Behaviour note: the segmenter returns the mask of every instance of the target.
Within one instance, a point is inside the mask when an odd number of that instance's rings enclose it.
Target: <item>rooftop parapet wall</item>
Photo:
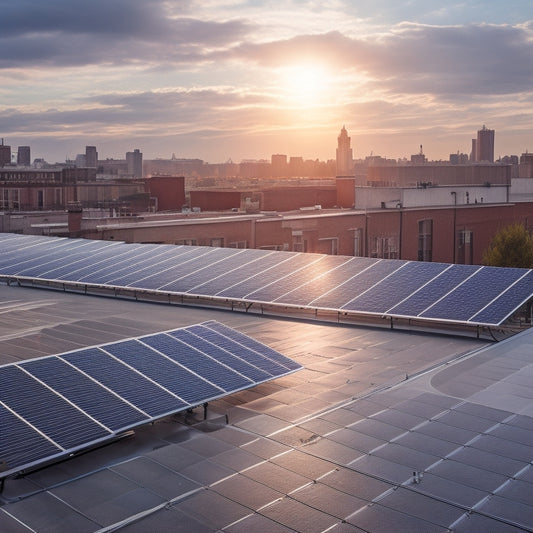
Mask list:
[[[413,207],[447,206],[490,203],[488,204],[503,203],[508,202],[508,187],[504,186],[477,187],[473,186],[461,187],[446,186],[442,187],[399,188],[361,187],[355,187],[355,209],[363,209]]]

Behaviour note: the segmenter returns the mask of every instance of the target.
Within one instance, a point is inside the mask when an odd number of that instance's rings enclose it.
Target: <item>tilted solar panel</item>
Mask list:
[[[497,320],[502,320],[502,317],[506,318],[513,313],[516,309],[527,301],[533,293],[533,270],[522,270],[523,274],[518,280],[511,284],[508,284],[504,290],[475,315],[471,317],[472,321],[483,323],[493,323]]]
[[[375,285],[344,306],[345,309],[352,308],[363,310],[367,312],[386,313],[394,305],[408,298],[423,285],[438,276],[448,266],[438,263],[425,263],[409,262],[382,279],[379,283]],[[390,298],[386,299],[383,298],[384,291],[390,293]]]
[[[354,309],[350,306],[350,302],[373,286],[380,282],[386,277],[405,265],[406,261],[394,261],[376,260],[372,263],[364,263],[365,269],[356,271],[354,276],[347,277],[343,282],[312,302],[312,306],[334,309]]]
[[[46,357],[0,367],[0,463],[3,467],[1,478],[68,455],[110,439],[134,427],[291,373],[302,368],[299,364],[255,340],[214,321],[202,324]]]
[[[254,293],[257,297],[257,292],[263,290],[270,292],[270,296],[264,300],[267,301],[274,296],[276,284],[282,279],[305,267],[310,265],[317,260],[317,255],[289,252],[282,253],[278,252],[282,260],[274,266],[270,266],[250,277],[247,271],[239,268],[235,272],[241,272],[241,279],[242,281],[229,287],[225,290],[219,291],[217,295],[223,297],[248,299],[254,301],[260,300],[258,298],[253,298]]]
[[[282,313],[291,308],[314,310],[318,313],[387,318],[426,321],[474,326],[500,325],[533,296],[531,270],[356,257],[329,256],[322,254],[206,247],[145,244],[128,244],[115,242],[0,234],[0,278],[14,279],[36,285],[42,280],[45,285],[80,291],[80,286],[86,291],[108,289],[114,294],[122,296],[148,294],[178,302],[228,305],[261,311],[266,304],[270,313],[278,309]]]
[[[437,318],[445,318],[453,316],[460,320],[468,321],[471,317],[495,298],[524,274],[524,270],[515,268],[500,269],[492,267],[480,267],[479,269],[424,312],[420,316],[429,316]]]

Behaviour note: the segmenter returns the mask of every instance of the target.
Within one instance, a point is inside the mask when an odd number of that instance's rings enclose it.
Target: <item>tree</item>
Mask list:
[[[533,268],[533,238],[523,225],[519,224],[513,224],[503,228],[496,234],[483,254],[482,264],[490,266],[508,267],[529,268]]]

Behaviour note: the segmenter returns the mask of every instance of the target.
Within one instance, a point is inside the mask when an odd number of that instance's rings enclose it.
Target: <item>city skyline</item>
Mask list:
[[[100,158],[116,157],[138,146],[146,158],[199,158],[212,163],[264,158],[279,153],[323,160],[334,159],[338,133],[344,123],[350,135],[354,160],[373,154],[391,158],[410,157],[422,143],[429,160],[447,160],[450,153],[470,152],[472,138],[483,124],[497,132],[494,158],[533,150],[533,6],[526,0],[518,0],[509,5],[487,0],[471,3],[364,1],[356,3],[338,0],[323,3],[291,1],[282,4],[233,0],[202,2],[112,0],[87,3],[58,0],[49,2],[0,0],[0,134],[15,151],[17,146],[32,146],[32,157],[42,157],[53,162],[73,158],[87,145],[97,145]]]

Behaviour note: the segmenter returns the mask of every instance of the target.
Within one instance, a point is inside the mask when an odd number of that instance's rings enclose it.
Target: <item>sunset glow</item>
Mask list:
[[[352,135],[355,158],[363,158],[371,153],[396,158],[415,153],[422,143],[429,159],[447,159],[450,153],[469,151],[472,132],[485,122],[497,131],[497,154],[518,154],[533,147],[533,4],[528,0],[516,0],[511,7],[487,0],[474,4],[437,2],[433,0],[355,2],[340,0],[333,2],[295,1],[273,4],[245,0],[180,3],[176,0],[54,0],[50,2],[0,0],[0,134],[10,145],[31,145],[33,156],[59,161],[80,152],[86,144],[98,146],[102,158],[119,156],[136,146],[148,157],[196,157],[212,162],[265,157],[291,149],[290,155],[326,159],[334,157],[337,133],[344,123]]]
[[[330,74],[323,66],[314,64],[302,64],[300,65],[294,65],[281,70],[280,77],[280,89],[282,98],[286,98],[289,103],[296,106],[311,107],[325,105],[334,94],[334,90],[330,82]]]

